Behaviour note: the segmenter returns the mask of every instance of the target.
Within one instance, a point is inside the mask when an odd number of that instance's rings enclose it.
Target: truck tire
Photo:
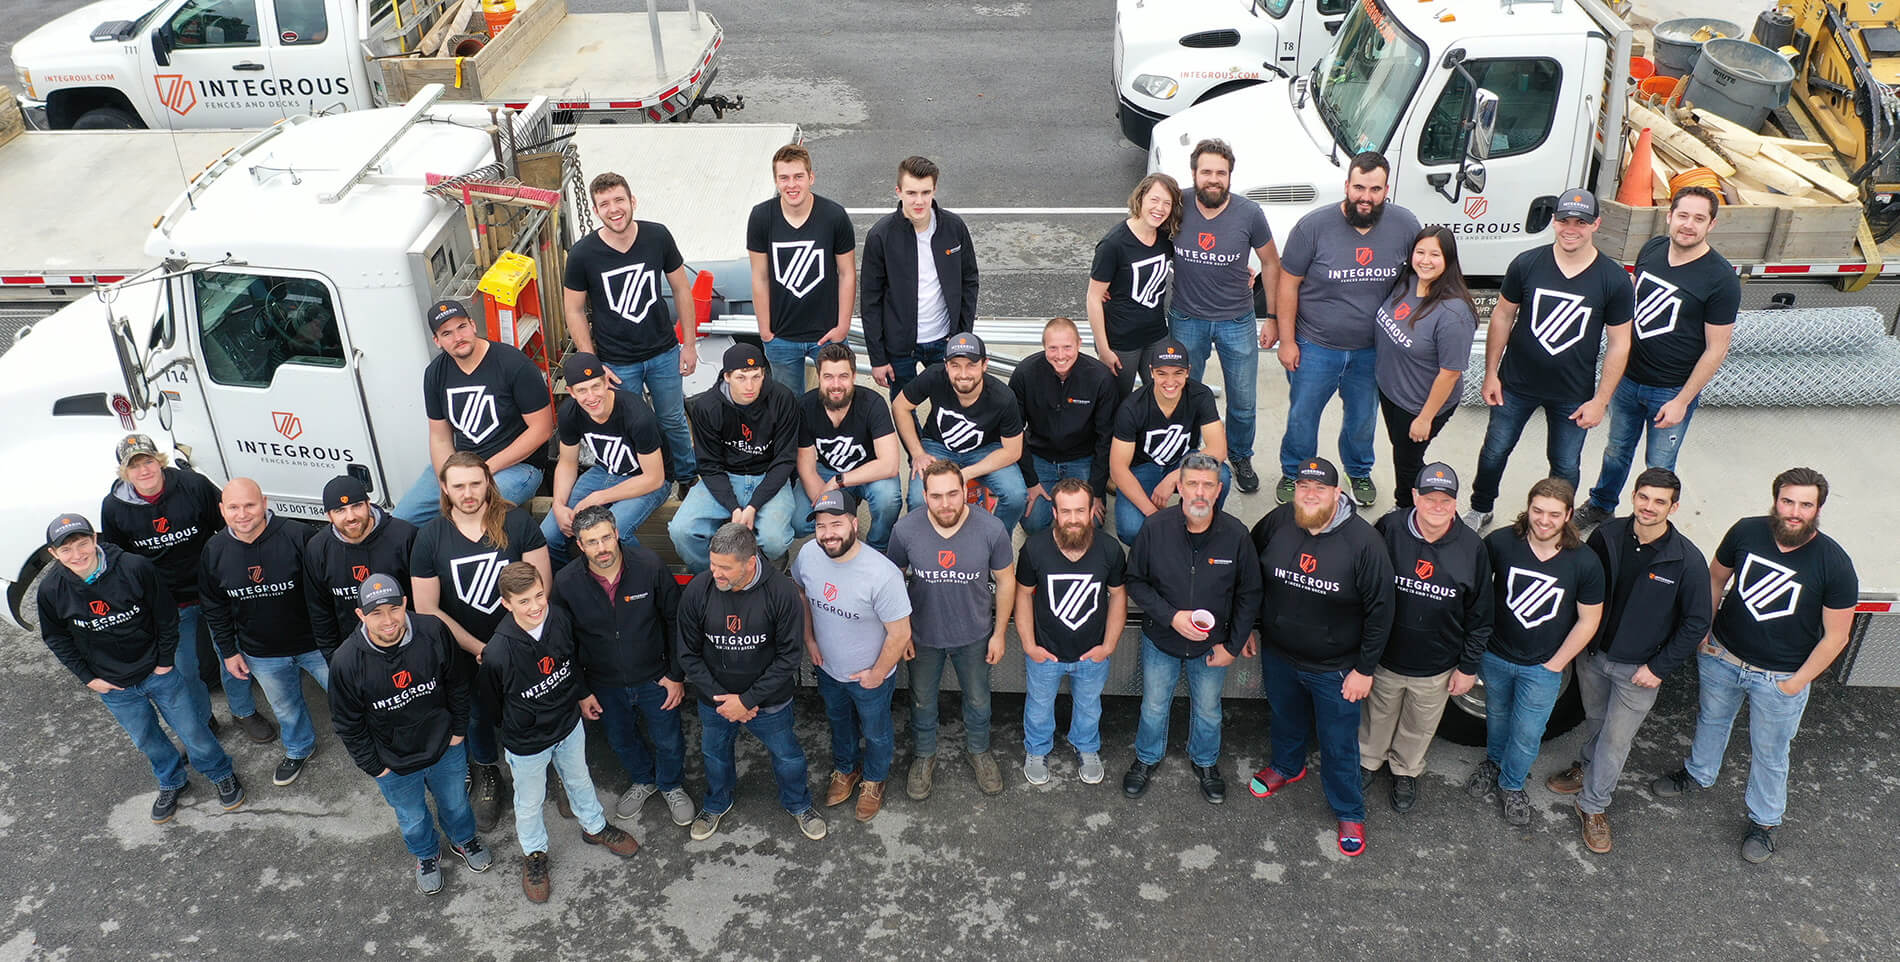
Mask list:
[[[1466,696],[1452,698],[1446,708],[1437,731],[1437,736],[1464,746],[1482,746],[1486,744],[1486,727],[1482,681]],[[1552,711],[1543,736],[1546,741],[1566,733],[1577,726],[1584,718],[1580,692],[1572,670],[1566,668],[1564,686]]]
[[[72,130],[107,130],[142,129],[144,125],[133,115],[121,109],[108,107],[90,110],[74,120]]]

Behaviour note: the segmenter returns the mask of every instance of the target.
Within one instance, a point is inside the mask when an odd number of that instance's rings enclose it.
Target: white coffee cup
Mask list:
[[[1207,609],[1197,609],[1190,612],[1190,622],[1196,628],[1204,632],[1210,631],[1215,625],[1215,615]]]

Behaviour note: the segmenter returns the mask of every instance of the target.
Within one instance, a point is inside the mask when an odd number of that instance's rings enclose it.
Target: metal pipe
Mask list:
[[[646,2],[656,70],[656,79],[666,80],[666,70],[664,58],[662,39],[656,0],[648,0]]]
[[[697,0],[688,0],[688,10],[691,22],[691,31],[697,34],[700,30],[699,16],[697,6]]]

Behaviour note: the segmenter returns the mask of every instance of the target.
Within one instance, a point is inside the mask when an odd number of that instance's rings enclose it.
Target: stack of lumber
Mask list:
[[[1859,203],[1859,191],[1855,186],[1826,168],[1821,161],[1832,157],[1832,149],[1824,143],[1757,134],[1705,109],[1631,99],[1628,110],[1631,143],[1642,128],[1651,129],[1653,149],[1651,161],[1655,200],[1667,201],[1669,180],[1691,168],[1709,168],[1720,178],[1726,203],[1769,206],[1808,206],[1837,203]],[[1632,158],[1625,154],[1625,177]]]

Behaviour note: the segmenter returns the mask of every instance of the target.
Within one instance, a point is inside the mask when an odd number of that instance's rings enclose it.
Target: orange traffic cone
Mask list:
[[[1619,185],[1615,199],[1620,203],[1632,207],[1653,205],[1653,176],[1651,130],[1645,126],[1640,132],[1632,153],[1632,158]]]

